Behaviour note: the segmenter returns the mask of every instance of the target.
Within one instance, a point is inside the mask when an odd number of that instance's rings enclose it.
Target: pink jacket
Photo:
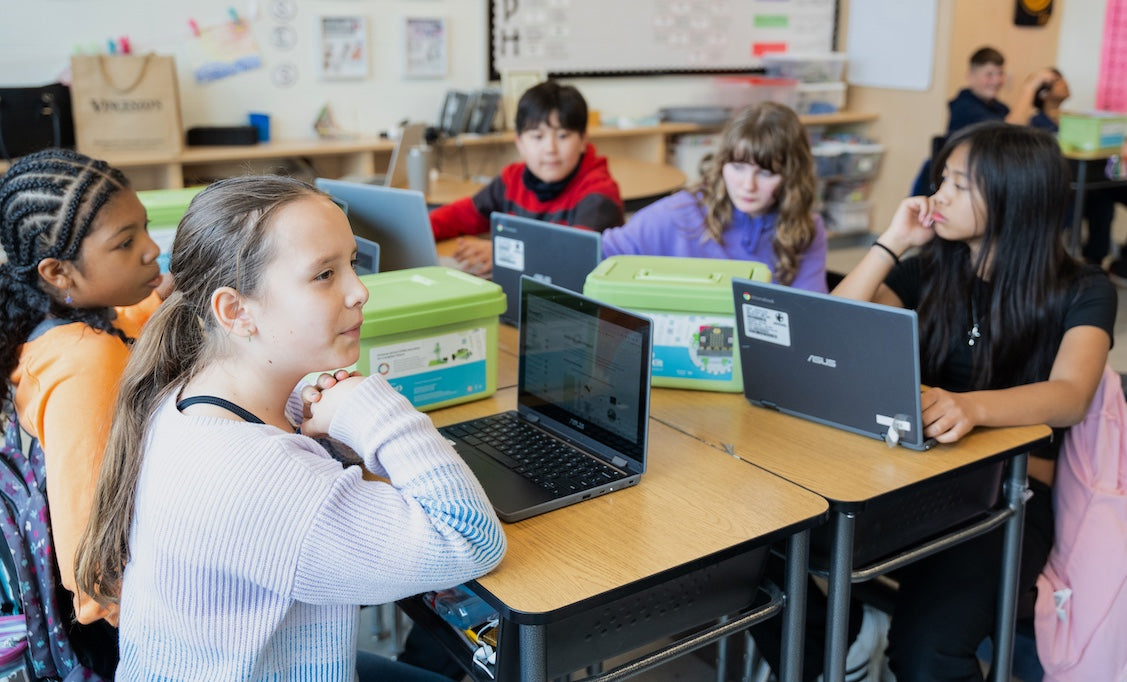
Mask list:
[[[1087,681],[1127,682],[1127,407],[1119,375],[1107,367],[1085,419],[1071,428],[1063,441],[1054,484],[1055,542],[1046,565],[1038,579],[1035,624],[1037,649],[1047,682]]]

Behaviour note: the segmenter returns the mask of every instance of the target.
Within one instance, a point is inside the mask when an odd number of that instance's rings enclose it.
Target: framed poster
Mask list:
[[[404,21],[404,77],[412,79],[429,78],[445,78],[448,73],[448,64],[446,23],[444,18],[407,17]]]
[[[322,78],[328,80],[340,80],[363,79],[369,76],[369,54],[366,16],[358,15],[353,16],[324,16],[320,18],[320,73]]]

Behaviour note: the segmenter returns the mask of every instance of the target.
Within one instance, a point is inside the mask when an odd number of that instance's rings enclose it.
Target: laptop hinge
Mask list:
[[[772,401],[759,401],[762,407],[778,411],[778,405]]]

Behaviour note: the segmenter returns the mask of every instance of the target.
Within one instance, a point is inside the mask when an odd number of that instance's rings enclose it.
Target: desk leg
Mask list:
[[[546,682],[546,628],[541,625],[532,625],[520,624],[519,628],[520,664],[521,673],[520,678],[523,682]]]
[[[809,563],[809,530],[792,535],[788,541],[786,565],[785,609],[783,615],[783,633],[782,672],[780,679],[784,682],[799,682],[802,678],[803,658],[808,561]]]
[[[1073,256],[1079,257],[1081,252],[1081,230],[1086,191],[1085,189],[1087,169],[1087,162],[1080,159],[1077,163],[1076,189],[1074,193],[1074,210],[1070,238],[1070,251]]]
[[[833,536],[828,579],[828,612],[824,675],[825,680],[844,680],[846,658],[849,644],[847,640],[848,631],[855,516],[854,512],[835,512],[832,516]]]
[[[1007,504],[1013,511],[1013,515],[1006,521],[1001,576],[995,634],[992,679],[996,682],[1007,682],[1010,678],[1010,672],[1012,664],[1019,568],[1022,546],[1022,537],[1025,509],[1025,492],[1027,488],[1027,453],[1013,457],[1009,467],[1009,474],[1004,490]]]

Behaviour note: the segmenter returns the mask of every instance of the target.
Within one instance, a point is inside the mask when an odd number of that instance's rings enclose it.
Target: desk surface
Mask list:
[[[722,447],[731,447],[737,456],[836,502],[858,503],[950,473],[968,465],[1006,457],[1026,450],[1030,444],[1050,436],[1051,430],[1044,425],[1003,428],[978,428],[955,444],[937,446],[924,453],[901,448],[889,448],[880,441],[751,405],[739,394],[663,389],[653,389],[651,414],[656,419],[695,437]]]
[[[684,173],[674,166],[625,157],[608,157],[608,163],[611,174],[618,183],[623,200],[630,201],[664,196],[683,188],[687,179]],[[431,185],[427,194],[427,203],[438,205],[450,203],[460,198],[472,195],[485,186],[481,183],[449,176],[440,175]]]
[[[519,621],[522,614],[547,614],[585,603],[597,603],[598,597],[623,587],[659,578],[662,574],[721,552],[762,545],[764,541],[786,538],[790,530],[826,514],[828,506],[822,498],[676,430],[651,420],[648,468],[638,485],[506,526],[509,550],[499,567],[476,582],[508,607],[512,618]],[[437,426],[515,408],[515,389],[509,387],[489,398],[429,413]],[[502,352],[502,362],[514,362],[514,356]]]

